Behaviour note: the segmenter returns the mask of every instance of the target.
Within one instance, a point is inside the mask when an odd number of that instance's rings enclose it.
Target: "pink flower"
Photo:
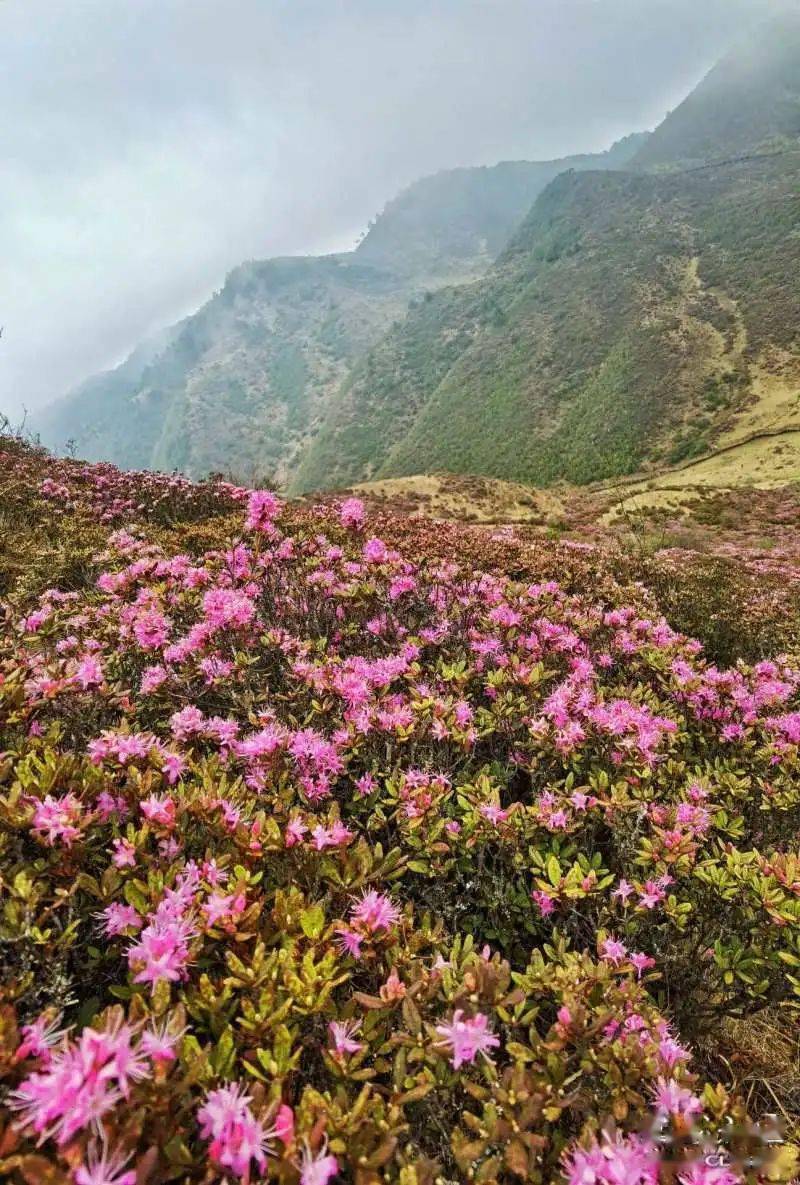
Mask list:
[[[337,927],[336,932],[337,936],[336,943],[342,953],[347,954],[356,959],[360,958],[362,953],[361,949],[363,942],[363,936],[347,927]]]
[[[362,526],[365,518],[365,508],[363,503],[359,498],[352,497],[347,499],[340,505],[339,516],[341,524],[347,528],[357,528]]]
[[[74,1171],[74,1179],[77,1185],[135,1185],[137,1174],[134,1170],[122,1171],[131,1158],[131,1154],[126,1154],[121,1150],[110,1153],[104,1141],[101,1146],[94,1140],[88,1148],[85,1162]]]
[[[465,1062],[472,1063],[479,1052],[488,1057],[487,1051],[491,1048],[499,1046],[500,1040],[488,1030],[488,1017],[480,1012],[471,1018],[463,1019],[463,1010],[457,1008],[451,1021],[436,1027],[436,1032],[440,1034],[451,1051],[453,1068],[457,1069]]]
[[[315,1157],[311,1152],[307,1144],[303,1151],[301,1159],[300,1185],[325,1185],[340,1171],[336,1157],[327,1153],[326,1143]]]
[[[492,803],[483,803],[479,808],[479,813],[486,819],[494,825],[497,825],[507,819],[509,814],[508,810],[502,809],[498,804]]]
[[[404,998],[407,994],[407,990],[405,985],[400,978],[395,967],[392,967],[390,972],[384,984],[382,984],[379,990],[380,998],[386,1002],[395,1002]]]
[[[689,1059],[690,1055],[689,1051],[683,1047],[673,1038],[667,1033],[660,1039],[658,1050],[660,1056],[668,1068],[671,1069],[680,1061],[684,1061]]]
[[[389,557],[389,553],[383,541],[375,537],[371,537],[365,544],[363,550],[363,556],[366,562],[373,564],[380,564],[386,562]]]
[[[273,1127],[274,1133],[276,1138],[281,1140],[284,1146],[288,1146],[292,1141],[294,1137],[294,1114],[292,1108],[286,1104],[282,1103],[278,1110]]]
[[[266,490],[255,490],[249,495],[247,506],[246,529],[261,532],[268,535],[274,533],[274,520],[279,514],[281,507],[280,501],[272,491]]]
[[[118,838],[113,841],[114,853],[112,857],[112,861],[115,867],[120,868],[127,866],[135,867],[136,863],[136,850],[133,844],[123,838]]]
[[[170,861],[176,857],[182,849],[181,843],[174,837],[165,837],[159,840],[158,848],[159,854],[164,861]]]
[[[531,893],[531,897],[538,907],[542,916],[545,917],[553,913],[556,907],[554,899],[546,892],[537,889]]]
[[[389,897],[374,890],[368,890],[351,908],[350,919],[352,924],[372,934],[382,931],[388,931],[396,924],[400,916],[399,909],[394,905]]]
[[[170,718],[170,726],[173,736],[179,741],[188,739],[192,735],[203,731],[206,723],[204,715],[196,706],[190,704],[172,714]]]
[[[255,1118],[250,1108],[251,1098],[237,1082],[211,1091],[207,1094],[205,1102],[197,1113],[202,1138],[210,1142],[209,1155],[221,1167],[230,1171],[239,1178],[249,1177],[251,1162],[255,1161],[260,1172],[264,1173],[273,1133],[265,1130],[261,1123]]]
[[[75,675],[76,680],[84,690],[102,684],[103,680],[103,672],[102,667],[97,658],[91,655],[87,655],[82,659],[77,668]]]
[[[51,1059],[51,1049],[60,1043],[70,1030],[58,1028],[64,1013],[58,1013],[55,1017],[48,1019],[48,1015],[44,1013],[31,1024],[24,1025],[21,1030],[23,1039],[16,1051],[16,1060],[24,1060],[30,1057],[36,1058],[49,1066]]]
[[[628,954],[627,949],[623,943],[618,940],[608,937],[601,945],[600,949],[601,957],[606,961],[611,963],[616,966],[627,958]]]
[[[164,683],[167,678],[167,670],[161,665],[154,665],[146,668],[143,672],[140,684],[140,694],[147,695],[151,693]]]
[[[58,798],[48,794],[43,801],[37,801],[31,826],[49,846],[54,847],[56,840],[61,840],[68,849],[81,834],[80,825],[83,808],[81,803],[74,794],[69,793]]]
[[[654,1104],[658,1110],[671,1115],[689,1116],[703,1113],[703,1102],[688,1089],[681,1086],[673,1080],[668,1080],[660,1078],[654,1090],[653,1096]]]
[[[95,804],[98,816],[101,822],[107,822],[113,815],[117,815],[121,819],[126,818],[129,812],[125,800],[121,796],[115,797],[104,789],[97,797]]]
[[[146,1072],[142,1055],[132,1047],[133,1030],[118,1019],[111,1020],[104,1031],[86,1027],[75,1044],[67,1045],[52,1058],[45,1071],[31,1074],[9,1097],[9,1107],[22,1113],[17,1125],[24,1130],[29,1128],[43,1140],[53,1137],[61,1147],[69,1142],[75,1134],[91,1123],[96,1123],[122,1099],[128,1097],[131,1082],[144,1076]]]
[[[140,802],[140,810],[147,819],[157,825],[171,830],[175,826],[176,818],[176,804],[169,796],[158,796],[153,794],[147,799]]]
[[[662,901],[663,901],[666,895],[664,889],[654,881],[648,880],[645,885],[644,890],[640,895],[639,905],[647,909],[652,909]]]
[[[659,1178],[659,1158],[651,1144],[637,1136],[625,1136],[617,1132],[613,1139],[604,1133],[602,1145],[595,1140],[588,1149],[577,1147],[565,1161],[565,1171],[568,1185],[657,1185]]]
[[[169,623],[165,616],[153,607],[139,614],[133,624],[134,637],[141,648],[145,650],[156,650],[163,646],[167,639],[169,632]]]
[[[129,966],[133,969],[138,968],[134,977],[134,983],[150,983],[153,987],[163,980],[175,982],[184,978],[189,961],[188,945],[194,933],[191,922],[182,918],[164,918],[155,920],[144,929],[139,937],[139,941],[129,948],[127,954]]]
[[[340,1056],[346,1054],[359,1052],[364,1046],[363,1042],[354,1039],[354,1035],[361,1029],[361,1020],[350,1020],[348,1021],[331,1021],[328,1026],[329,1035],[334,1047],[335,1053]]]
[[[334,846],[346,846],[354,836],[354,832],[339,820],[334,820],[329,829],[329,837]]]
[[[704,1159],[690,1163],[684,1171],[680,1172],[678,1178],[682,1185],[740,1185],[742,1178],[731,1166],[723,1165],[709,1165]]]
[[[116,902],[106,907],[99,915],[103,920],[102,927],[106,937],[112,937],[120,935],[130,928],[140,929],[143,923],[139,914],[134,907]]]
[[[629,955],[629,960],[637,972],[637,978],[641,978],[642,973],[656,965],[655,959],[642,953],[634,953]]]
[[[203,598],[203,609],[207,620],[214,629],[233,628],[241,628],[249,624],[255,616],[255,606],[252,600],[240,591],[224,588],[216,588],[208,591]]]
[[[244,894],[223,894],[219,892],[215,892],[209,895],[202,907],[208,927],[213,927],[220,921],[226,919],[233,920],[243,912],[246,904]]]
[[[162,754],[162,768],[168,783],[171,787],[175,785],[187,768],[187,763],[185,759],[178,754],[171,752],[166,752]]]
[[[175,1051],[177,1045],[186,1030],[182,1029],[178,1032],[171,1031],[169,1027],[169,1020],[164,1020],[160,1027],[154,1027],[144,1030],[141,1036],[140,1048],[153,1062],[165,1064],[176,1060],[177,1055]]]
[[[228,873],[223,869],[219,867],[215,859],[205,860],[201,868],[201,872],[203,877],[209,885],[215,886],[225,884],[228,878]]]
[[[290,848],[301,842],[308,829],[307,825],[299,818],[295,818],[290,820],[287,824],[284,833],[284,844],[286,848]]]

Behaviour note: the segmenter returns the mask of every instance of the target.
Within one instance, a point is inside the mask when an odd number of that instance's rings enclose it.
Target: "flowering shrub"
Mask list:
[[[664,620],[620,599],[613,579],[584,586],[461,565],[436,551],[405,553],[353,499],[319,512],[285,509],[270,491],[204,490],[196,499],[219,498],[216,527],[181,550],[183,523],[158,520],[165,503],[137,494],[138,526],[96,523],[94,467],[53,462],[52,478],[75,523],[103,528],[78,587],[12,586],[0,638],[0,965],[0,1171],[14,1182],[91,1185],[273,1180],[295,1185],[569,1180],[574,1185],[659,1179],[658,1139],[693,1128],[714,1149],[730,1123],[752,1120],[734,1082],[709,1082],[691,1048],[725,1019],[800,1004],[800,672],[785,657],[721,670]],[[695,1161],[677,1167],[683,1182],[738,1182],[747,1170]],[[767,1168],[773,1180],[789,1180],[794,1157],[788,1144]],[[28,487],[36,540],[43,478]],[[31,477],[42,458],[17,450],[21,474]],[[157,478],[124,476],[131,490],[153,490]]]

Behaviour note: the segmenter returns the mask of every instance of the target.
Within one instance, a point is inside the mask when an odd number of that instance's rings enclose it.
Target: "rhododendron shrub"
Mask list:
[[[61,462],[31,485],[32,508],[53,501],[98,531],[82,582],[33,592],[24,580],[7,594],[0,637],[0,1172],[13,1181],[104,1185],[217,1181],[341,1182],[534,1181],[739,1181],[763,1170],[711,1162],[731,1126],[765,1118],[713,1041],[731,1019],[771,1008],[790,1018],[800,999],[800,671],[787,656],[721,669],[660,616],[604,587],[480,569],[474,562],[404,550],[354,498],[317,510],[285,508],[271,492],[179,485],[163,495],[183,522],[165,525],[158,477]],[[785,1181],[795,1172],[790,1131],[763,1172]],[[691,1130],[700,1156],[667,1168],[664,1150]],[[106,519],[94,511],[98,488],[113,507],[126,489],[133,504]],[[209,538],[193,499],[218,499]],[[23,471],[37,472],[30,454],[18,451]]]

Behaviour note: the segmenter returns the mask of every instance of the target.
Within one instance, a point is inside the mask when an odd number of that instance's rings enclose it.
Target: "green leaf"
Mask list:
[[[324,928],[325,922],[325,917],[324,912],[321,906],[317,904],[308,908],[301,913],[300,918],[300,923],[304,934],[311,939],[315,939],[320,936]]]

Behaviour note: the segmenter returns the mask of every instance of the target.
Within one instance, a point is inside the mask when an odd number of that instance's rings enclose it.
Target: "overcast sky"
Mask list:
[[[89,374],[118,362],[143,336],[197,308],[242,259],[346,249],[392,194],[418,177],[441,168],[511,159],[543,159],[603,148],[623,133],[653,126],[693,86],[731,39],[781,5],[767,0],[0,0],[0,372],[0,409],[12,414],[47,403]]]

